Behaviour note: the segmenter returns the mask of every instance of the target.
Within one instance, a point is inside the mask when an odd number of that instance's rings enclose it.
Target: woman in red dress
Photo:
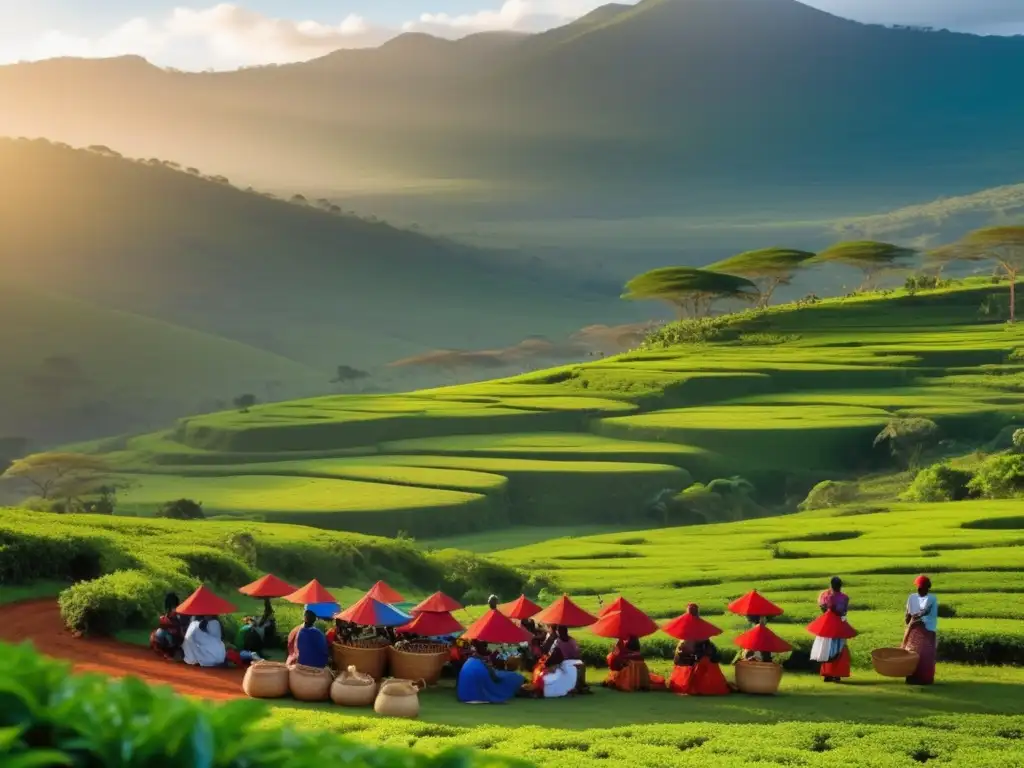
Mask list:
[[[845,640],[816,637],[811,652],[811,660],[821,662],[820,673],[826,682],[837,683],[851,675],[851,661],[849,649]],[[829,588],[818,595],[818,606],[822,613],[833,612],[845,621],[849,606],[849,598],[842,590],[843,585],[840,577],[832,577]]]

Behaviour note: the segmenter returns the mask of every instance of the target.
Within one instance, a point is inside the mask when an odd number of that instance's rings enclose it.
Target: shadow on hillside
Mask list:
[[[847,721],[875,724],[917,723],[932,716],[976,714],[1016,714],[1024,697],[1024,683],[958,682],[937,685],[930,689],[907,686],[902,682],[852,682],[839,686],[810,690],[803,688],[771,697],[735,695],[718,698],[687,698],[664,693],[625,694],[596,688],[594,695],[562,700],[516,700],[504,706],[464,706],[457,701],[451,681],[445,681],[441,687],[422,694],[420,722],[468,727],[489,726],[515,727],[535,726],[574,730],[692,722],[749,723]],[[372,716],[372,711],[330,708],[326,712],[339,715]],[[280,710],[308,710],[314,706],[287,702],[274,707]]]

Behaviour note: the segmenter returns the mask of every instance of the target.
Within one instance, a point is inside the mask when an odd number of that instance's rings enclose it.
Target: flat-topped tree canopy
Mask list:
[[[975,230],[956,242],[936,248],[928,254],[929,260],[941,264],[959,261],[979,262],[989,261],[997,265],[1009,281],[1010,294],[1009,303],[1009,321],[1016,322],[1016,282],[1024,265],[1024,226],[995,226]]]
[[[746,278],[705,269],[689,267],[663,267],[638,275],[627,282],[622,298],[633,300],[659,300],[667,302],[683,315],[700,316],[707,313],[715,301],[725,299],[756,300],[759,295],[756,285]]]
[[[704,269],[753,280],[760,293],[760,303],[763,307],[768,304],[774,291],[781,285],[789,284],[795,271],[816,256],[813,252],[783,247],[770,247],[743,252],[708,266]]]
[[[881,272],[898,266],[908,261],[917,255],[917,250],[907,247],[879,241],[864,240],[839,242],[818,253],[809,263],[838,263],[861,270],[865,276],[864,287],[870,287]]]

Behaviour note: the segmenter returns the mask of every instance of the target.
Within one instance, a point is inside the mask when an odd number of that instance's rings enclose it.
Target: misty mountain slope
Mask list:
[[[366,370],[406,356],[440,348],[471,349],[513,344],[532,334],[565,335],[588,323],[628,318],[636,311],[617,300],[617,285],[597,293],[569,275],[549,272],[499,251],[478,250],[373,222],[269,198],[167,167],[37,142],[0,140],[0,265],[9,281],[55,291],[221,335],[330,372],[342,363]]]
[[[812,201],[881,192],[892,204],[1014,182],[1024,164],[1024,141],[1016,129],[1024,115],[1024,101],[1014,97],[1017,73],[1024,71],[1024,39],[883,28],[841,19],[792,0],[644,0],[633,7],[611,5],[560,29],[536,35],[477,35],[455,43],[406,34],[375,50],[341,51],[308,63],[211,74],[163,72],[132,58],[96,62],[64,61],[0,68],[0,100],[18,107],[0,114],[0,132],[49,136],[78,144],[105,143],[135,155],[167,157],[239,178],[239,182],[356,190],[361,187],[404,194],[410,184],[427,180],[476,184],[480,212],[506,213],[510,188],[520,193],[516,203],[555,215],[564,210],[582,213],[614,203],[626,214],[730,205],[749,209],[767,201]]]
[[[327,378],[319,371],[240,343],[146,318],[12,285],[0,280],[0,348],[3,352],[3,365],[0,369],[0,436],[22,436],[38,445],[56,441],[81,439],[159,426],[176,417],[224,406],[239,394],[251,393],[261,399],[325,391]]]

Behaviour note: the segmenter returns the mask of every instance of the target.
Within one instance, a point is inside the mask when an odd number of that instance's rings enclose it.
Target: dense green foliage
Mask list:
[[[530,575],[467,553],[451,551],[425,554],[409,542],[335,533],[298,527],[209,521],[184,522],[81,515],[52,516],[7,510],[0,513],[0,585],[15,585],[50,579],[74,584],[60,595],[61,612],[69,626],[82,631],[108,634],[126,627],[148,627],[162,609],[166,591],[187,595],[202,581],[226,589],[228,598],[241,607],[249,603],[232,590],[269,571],[300,585],[312,578],[350,594],[382,577],[403,584],[442,589],[456,597],[481,590],[534,593],[551,584],[542,573]]]
[[[419,752],[382,748],[329,736],[301,732],[266,724],[267,711],[262,702],[241,701],[215,706],[187,699],[166,688],[151,688],[135,679],[115,681],[96,676],[71,676],[67,665],[40,657],[29,646],[0,645],[0,702],[0,762],[7,768],[147,768],[176,765],[198,768],[306,768],[312,765],[330,765],[357,768],[463,768],[512,766],[520,762],[463,750],[432,756]]]

